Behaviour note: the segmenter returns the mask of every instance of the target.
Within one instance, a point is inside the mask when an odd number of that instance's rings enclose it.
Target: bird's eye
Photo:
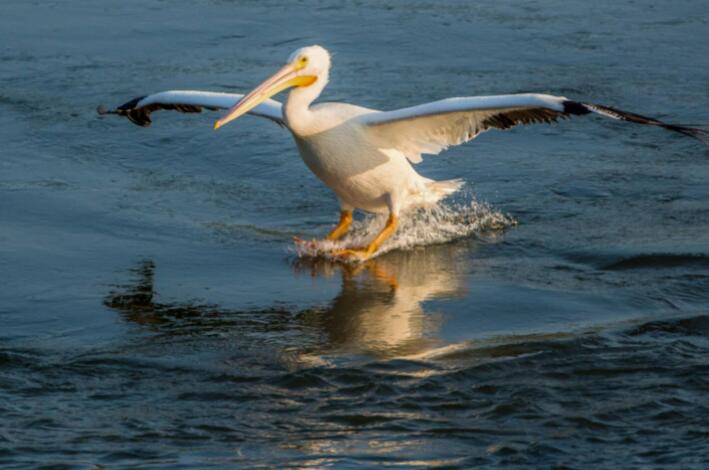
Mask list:
[[[308,61],[308,58],[306,56],[302,56],[299,61],[302,66],[306,65]]]

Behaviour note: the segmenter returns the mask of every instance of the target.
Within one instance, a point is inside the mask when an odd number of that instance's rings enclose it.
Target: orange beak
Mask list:
[[[295,86],[309,86],[317,80],[317,76],[307,75],[297,76],[299,66],[288,63],[271,77],[262,83],[237,103],[222,117],[215,122],[214,127],[215,130],[235,119],[245,114],[266,100],[282,91]]]

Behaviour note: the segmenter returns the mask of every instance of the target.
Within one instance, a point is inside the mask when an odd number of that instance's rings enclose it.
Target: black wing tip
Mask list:
[[[585,114],[592,111],[616,119],[639,124],[656,126],[697,139],[705,145],[709,147],[709,142],[706,137],[709,137],[709,130],[701,128],[668,123],[649,117],[625,111],[609,106],[592,103],[575,103],[588,111]],[[567,102],[564,102],[565,108]]]
[[[704,129],[671,124],[663,124],[661,127],[696,139],[703,143],[705,146],[709,146],[709,131]]]
[[[151,125],[152,121],[150,117],[148,112],[139,108],[138,109],[132,110],[126,113],[126,117],[133,123],[141,127],[148,127]]]
[[[138,104],[147,96],[139,96],[123,104],[116,109],[120,114],[125,116],[133,123],[141,127],[149,127],[152,122],[150,116],[151,110],[144,106],[139,108]]]
[[[100,105],[95,109],[99,115],[104,115],[113,114],[127,117],[132,123],[142,127],[147,127],[151,125],[150,110],[145,107],[138,107],[138,104],[147,96],[142,96],[133,99],[113,109],[108,108],[104,105]]]
[[[135,98],[121,105],[117,108],[117,110],[128,111],[132,110],[137,109],[137,105],[147,96],[142,96]]]
[[[562,103],[564,108],[563,111],[564,114],[579,115],[583,115],[588,114],[592,111],[582,103],[570,100],[567,100]]]
[[[158,110],[173,110],[184,113],[201,113],[204,106],[200,105],[156,102],[140,105],[147,96],[140,96],[129,101],[111,110],[102,105],[97,108],[97,112],[101,115],[108,114],[115,114],[126,117],[133,123],[142,127],[147,127],[151,125],[152,121],[150,117],[151,113]],[[207,109],[218,109],[218,108],[210,106],[206,106]]]

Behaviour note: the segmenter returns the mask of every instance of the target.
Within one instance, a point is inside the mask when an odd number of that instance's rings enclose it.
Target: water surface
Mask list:
[[[526,464],[583,467],[643,466],[705,468],[709,459],[709,362],[709,151],[696,141],[659,130],[590,118],[488,134],[419,165],[419,172],[436,179],[463,178],[468,187],[440,213],[417,215],[385,254],[355,267],[295,256],[291,236],[322,237],[337,219],[336,199],[302,164],[288,134],[271,123],[248,117],[215,133],[210,130],[214,115],[156,114],[149,130],[95,114],[97,104],[116,105],[136,96],[167,89],[248,90],[273,72],[297,46],[319,43],[333,51],[333,72],[324,97],[388,110],[451,96],[539,91],[603,103],[676,122],[707,124],[709,33],[705,3],[696,0],[634,3],[596,2],[288,2],[32,2],[8,0],[0,7],[0,399],[0,464],[9,467],[65,466],[244,467],[459,467]],[[372,229],[378,221],[360,218],[358,230]]]

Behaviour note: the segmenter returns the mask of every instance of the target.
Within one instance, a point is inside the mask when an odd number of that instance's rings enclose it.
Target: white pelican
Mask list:
[[[335,192],[341,208],[340,222],[327,236],[327,240],[337,240],[345,234],[351,223],[353,209],[388,214],[386,225],[368,245],[360,248],[335,250],[332,255],[362,259],[370,257],[395,230],[400,212],[417,206],[433,204],[458,190],[462,180],[435,181],[419,175],[412,166],[422,160],[421,154],[437,154],[448,147],[466,142],[489,128],[507,129],[519,124],[548,123],[574,115],[594,113],[610,118],[660,127],[703,140],[709,134],[707,130],[671,124],[606,106],[574,101],[561,97],[542,94],[522,94],[452,98],[393,111],[384,112],[344,103],[324,103],[311,105],[327,85],[330,66],[330,55],[323,47],[316,45],[295,50],[281,69],[247,95],[194,91],[167,91],[134,99],[112,110],[99,106],[99,114],[119,114],[142,126],[151,125],[150,113],[163,108],[194,113],[206,109],[229,109],[215,124],[216,129],[247,113],[271,119],[291,131],[302,158],[311,171]],[[287,89],[291,89],[284,106],[269,98]]]

